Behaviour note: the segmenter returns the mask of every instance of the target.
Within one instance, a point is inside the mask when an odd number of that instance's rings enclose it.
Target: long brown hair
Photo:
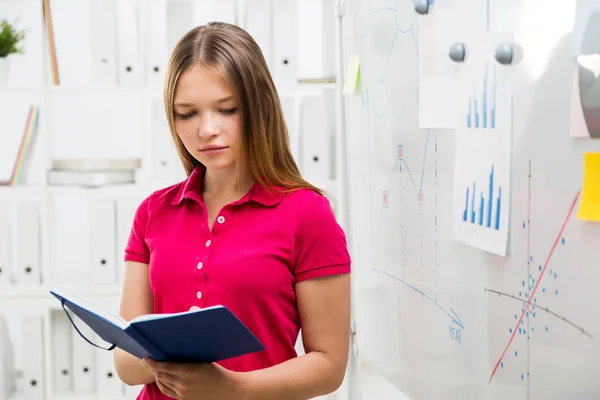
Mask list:
[[[165,106],[169,127],[184,169],[188,176],[201,163],[191,155],[184,146],[175,128],[174,105],[175,90],[179,76],[190,67],[199,63],[220,73],[236,99],[241,117],[241,145],[236,164],[236,183],[241,182],[242,176],[254,180],[267,189],[277,188],[286,191],[309,188],[323,195],[323,192],[303,179],[290,150],[288,132],[278,94],[260,47],[246,31],[235,25],[221,22],[212,22],[205,25],[196,27],[183,36],[173,50],[165,77],[164,96]]]

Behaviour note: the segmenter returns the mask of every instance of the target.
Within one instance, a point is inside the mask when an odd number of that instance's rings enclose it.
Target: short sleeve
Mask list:
[[[296,282],[330,275],[350,273],[351,260],[348,250],[346,235],[337,221],[328,199],[323,196],[318,196],[308,208],[296,234],[294,246],[294,260],[293,271]]]
[[[145,239],[145,234],[148,221],[148,207],[149,198],[146,198],[141,202],[136,211],[134,217],[129,237],[126,246],[124,260],[138,262],[147,264],[149,263],[150,255]]]

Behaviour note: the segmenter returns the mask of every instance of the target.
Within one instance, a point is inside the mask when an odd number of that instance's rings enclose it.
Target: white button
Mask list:
[[[201,299],[202,295],[201,291],[198,291],[197,294],[197,298],[200,299]]]
[[[222,224],[225,220],[226,219],[222,216],[219,216],[217,219],[218,223]]]
[[[200,261],[197,265],[197,269],[199,270],[203,267],[203,263],[201,262]]]
[[[209,247],[211,243],[211,242],[210,238],[208,241],[207,239],[206,246],[207,247]]]

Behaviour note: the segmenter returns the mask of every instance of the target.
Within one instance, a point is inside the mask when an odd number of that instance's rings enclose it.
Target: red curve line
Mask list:
[[[490,383],[512,342],[520,324],[533,299],[551,258],[563,234],[565,227],[570,219],[581,192],[580,189],[576,194],[565,220],[564,221],[560,231],[556,238],[554,243],[546,260],[544,266],[536,283],[529,297],[527,304],[523,310],[509,341],[500,358],[496,364],[490,377],[488,384]]]

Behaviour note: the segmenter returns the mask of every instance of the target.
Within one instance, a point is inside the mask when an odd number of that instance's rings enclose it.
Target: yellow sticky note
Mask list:
[[[578,219],[600,222],[600,153],[586,153],[584,163],[584,181],[581,196],[581,200],[577,216]]]
[[[345,94],[349,94],[353,92],[358,87],[360,87],[360,58],[358,54],[354,54],[350,56],[350,57],[347,69],[343,92]]]

